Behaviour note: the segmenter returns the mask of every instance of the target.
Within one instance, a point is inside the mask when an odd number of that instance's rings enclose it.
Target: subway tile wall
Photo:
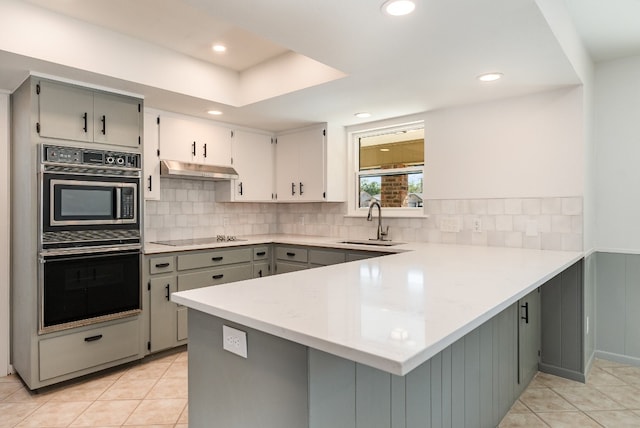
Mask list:
[[[256,203],[221,203],[215,202],[214,183],[209,181],[161,178],[161,201],[145,201],[145,242],[164,240],[210,237],[218,235],[248,235],[277,233],[277,208],[276,204]]]
[[[233,235],[270,234],[276,233],[335,237],[341,239],[365,239],[375,237],[377,221],[369,222],[360,217],[346,217],[347,208],[345,203],[307,203],[285,204],[259,203],[216,203],[213,182],[173,179],[161,179],[161,201],[147,201],[145,207],[145,238],[147,242],[159,240],[207,237],[220,234]],[[574,251],[582,251],[583,197],[557,197],[551,198],[467,199],[463,200],[426,200],[425,205],[425,218],[383,218],[383,226],[389,226],[391,239],[406,242],[427,242]]]

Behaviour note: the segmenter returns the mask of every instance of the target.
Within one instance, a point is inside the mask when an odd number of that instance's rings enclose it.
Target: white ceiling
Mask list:
[[[344,73],[347,77],[327,79],[320,85],[275,91],[269,97],[246,105],[236,104],[208,95],[182,92],[178,83],[193,78],[188,75],[174,75],[175,88],[159,88],[147,82],[103,74],[4,50],[3,37],[11,37],[0,30],[0,89],[13,90],[29,70],[143,94],[146,106],[204,117],[207,109],[218,108],[226,113],[217,120],[274,131],[325,121],[338,125],[348,125],[406,115],[451,106],[526,94],[581,83],[534,0],[418,0],[417,12],[407,17],[393,18],[380,13],[380,0],[1,0],[0,5],[4,2],[30,3],[85,22],[146,41],[199,60],[211,67],[223,66],[236,74],[239,82],[270,60],[289,52],[305,56]],[[575,25],[595,61],[640,54],[640,0],[565,0]],[[505,78],[493,84],[480,84],[474,77],[488,71],[503,71]],[[214,55],[210,44],[222,41],[230,48],[224,55]],[[357,119],[352,114],[367,110],[373,114],[370,119]],[[260,83],[266,88],[276,87],[279,83],[273,78]],[[154,67],[144,71],[149,75],[163,72]],[[284,81],[296,77],[294,71],[291,76],[283,75]]]

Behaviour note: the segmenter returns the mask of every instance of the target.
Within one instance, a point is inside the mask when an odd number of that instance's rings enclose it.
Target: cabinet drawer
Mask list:
[[[309,267],[305,264],[299,263],[291,263],[279,261],[276,264],[276,274],[282,274],[306,269]]]
[[[253,260],[265,260],[269,258],[269,252],[268,247],[264,246],[265,247],[255,247],[253,250]]]
[[[66,374],[133,356],[139,353],[140,347],[140,336],[139,321],[137,317],[128,321],[117,324],[92,329],[48,339],[44,339],[39,342],[39,352],[40,380],[42,381]]]
[[[149,259],[149,268],[150,274],[155,274],[168,272],[172,272],[174,269],[174,256],[165,256],[163,257],[154,257]]]
[[[310,249],[309,252],[309,262],[312,264],[325,266],[328,265],[343,263],[346,261],[346,254],[342,251],[331,251]]]
[[[177,262],[178,270],[184,270],[209,267],[225,265],[244,262],[250,262],[252,259],[252,250],[248,248],[230,250],[206,252],[186,255],[179,255],[177,258]]]
[[[178,291],[183,291],[201,287],[217,285],[247,279],[251,279],[253,275],[253,267],[250,263],[245,265],[209,270],[178,275]]]
[[[346,262],[362,260],[372,258],[386,255],[392,253],[384,253],[369,251],[364,251],[360,252],[350,252],[346,254]]]
[[[286,247],[280,246],[275,248],[276,254],[276,258],[280,260],[284,260],[300,262],[307,262],[308,258],[308,250],[304,248],[294,247]]]

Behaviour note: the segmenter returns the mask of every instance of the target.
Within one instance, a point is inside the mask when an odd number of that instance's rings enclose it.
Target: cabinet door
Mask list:
[[[254,262],[253,267],[253,278],[258,278],[268,276],[271,274],[270,263],[265,261],[266,262]]]
[[[185,119],[169,116],[161,116],[159,127],[159,135],[160,157],[162,159],[189,162],[197,162],[202,153],[201,143],[197,141],[199,138],[199,130],[196,122],[189,121]]]
[[[199,144],[198,150],[201,152],[201,162],[205,164],[231,166],[231,147],[232,133],[231,129],[203,122],[199,126],[200,137],[197,140]]]
[[[140,147],[141,128],[140,126],[141,118],[141,105],[139,100],[132,98],[114,94],[94,93],[94,133],[93,138],[95,143],[101,143],[134,147]]]
[[[46,81],[40,81],[39,112],[40,136],[44,137],[77,141],[93,141],[93,93],[89,90]]]
[[[158,117],[156,114],[144,113],[144,140],[143,144],[144,162],[143,168],[144,186],[144,198],[148,200],[160,200],[160,181],[159,146],[159,134]]]
[[[519,301],[518,344],[519,348],[518,377],[519,387],[522,392],[524,390],[538,370],[541,330],[540,295],[538,288]]]
[[[273,161],[273,146],[271,142],[271,136],[243,131],[234,131],[232,143],[233,166],[239,174],[239,179],[234,180],[234,201],[271,201],[273,192],[273,176],[274,172]]]
[[[276,263],[275,273],[280,274],[292,272],[302,270],[308,269],[308,265],[305,263],[284,262],[279,260]]]
[[[177,291],[176,277],[172,276],[167,276],[163,277],[150,279],[150,351],[154,352],[175,346],[176,338],[176,305],[170,301],[170,294]]]
[[[325,185],[325,144],[324,129],[316,128],[299,133],[299,156],[298,193],[301,200],[308,201],[320,201],[324,200]]]
[[[299,163],[299,139],[297,133],[283,135],[278,137],[275,150],[276,164],[276,192],[278,201],[293,201],[299,199],[298,188],[299,184],[298,179]]]

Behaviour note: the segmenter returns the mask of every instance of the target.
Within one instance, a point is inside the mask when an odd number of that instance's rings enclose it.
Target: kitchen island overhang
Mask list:
[[[309,270],[187,291],[172,294],[172,301],[198,311],[399,376],[407,374],[582,258],[582,253],[536,250],[431,244],[412,244],[407,252]]]

